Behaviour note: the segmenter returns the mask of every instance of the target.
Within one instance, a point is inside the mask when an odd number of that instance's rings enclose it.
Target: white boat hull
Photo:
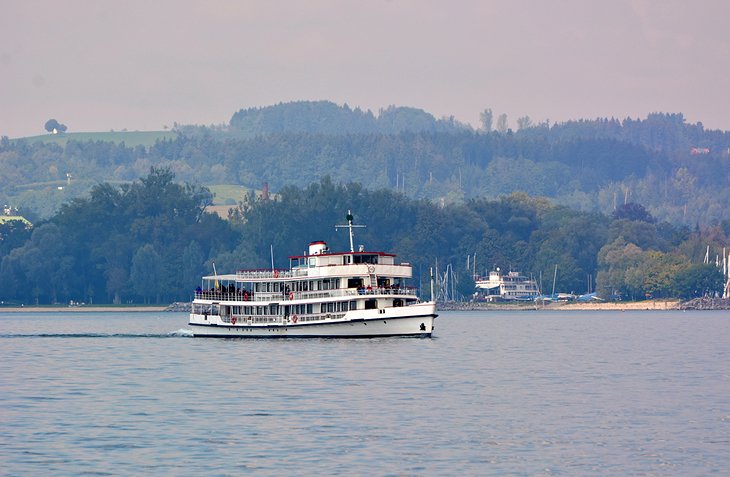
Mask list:
[[[434,302],[428,302],[409,306],[396,308],[352,311],[340,319],[314,321],[303,323],[271,323],[267,324],[225,323],[216,317],[191,314],[189,324],[195,337],[248,338],[299,337],[333,337],[362,338],[396,336],[431,337],[434,329],[433,323],[436,316]]]

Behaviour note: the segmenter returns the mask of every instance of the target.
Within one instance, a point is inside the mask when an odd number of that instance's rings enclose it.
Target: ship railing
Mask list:
[[[259,279],[291,278],[295,275],[290,270],[280,269],[260,269],[258,270],[238,270],[236,273],[236,280]]]
[[[417,288],[413,287],[368,287],[366,288],[360,288],[356,289],[358,295],[410,295],[417,296]]]
[[[208,315],[211,316],[218,316],[223,323],[234,325],[236,324],[245,325],[272,324],[292,324],[317,321],[336,320],[340,320],[345,316],[345,312],[317,313],[297,315],[294,314],[286,316],[278,315],[245,315],[241,314],[225,315]]]
[[[336,297],[366,295],[417,295],[417,289],[414,287],[366,287],[362,288],[355,288],[328,290],[296,292],[289,293],[292,299],[310,299]]]
[[[284,299],[296,300],[307,299],[318,299],[344,297],[349,297],[361,295],[408,295],[417,296],[417,289],[414,287],[369,287],[365,288],[355,288],[311,291],[298,291],[290,292]],[[272,295],[274,299],[282,294],[276,293]]]
[[[345,312],[332,312],[330,313],[318,313],[302,315],[297,316],[297,323],[316,321],[331,320],[339,320],[345,316]],[[290,322],[292,321],[292,317],[290,317]]]
[[[231,292],[214,290],[215,291],[195,291],[193,296],[197,299],[200,299],[218,301],[255,301],[255,295],[251,293],[242,291]]]
[[[309,291],[295,291],[287,293],[277,292],[264,292],[252,293],[240,291],[233,293],[215,290],[213,291],[196,291],[194,295],[196,299],[201,299],[215,301],[231,301],[238,302],[243,301],[260,302],[283,301],[309,299],[318,299],[344,297],[363,295],[402,295],[417,296],[417,289],[414,287],[369,287],[365,288],[356,288]]]

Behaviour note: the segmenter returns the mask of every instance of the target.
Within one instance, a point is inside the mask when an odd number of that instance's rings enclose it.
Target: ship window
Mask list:
[[[316,259],[315,257],[311,257],[310,259],[309,257],[309,267],[315,267],[316,265]]]
[[[332,312],[334,311],[333,306],[334,308],[334,304],[331,302],[329,303],[327,303],[327,312]]]
[[[360,263],[377,264],[378,262],[378,256],[376,255],[357,255],[353,258],[355,263]]]
[[[347,310],[348,312],[348,302],[343,302],[342,305],[342,311],[346,312]]]
[[[376,309],[377,307],[377,300],[373,299],[369,299],[365,301],[365,308],[366,310],[371,309]]]
[[[313,312],[313,305],[311,304],[307,304],[307,312],[308,314],[312,314]]]
[[[326,313],[326,304],[324,303],[322,303],[320,307],[320,313]]]
[[[353,300],[354,301],[350,301],[350,307],[349,305],[350,310],[356,310],[357,308],[357,302]]]

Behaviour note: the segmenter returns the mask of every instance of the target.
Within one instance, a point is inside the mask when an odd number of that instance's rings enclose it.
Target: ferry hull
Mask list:
[[[402,308],[398,311],[405,311],[409,308],[416,308],[417,314],[401,314],[394,316],[377,315],[374,317],[352,318],[344,320],[300,323],[257,325],[222,323],[201,323],[197,315],[192,315],[189,324],[195,337],[246,338],[300,338],[308,337],[321,338],[325,337],[342,338],[365,338],[399,336],[426,337],[431,337],[434,329],[435,305],[419,306]]]

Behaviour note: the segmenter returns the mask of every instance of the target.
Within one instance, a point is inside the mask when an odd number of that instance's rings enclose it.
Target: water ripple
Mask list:
[[[730,379],[724,358],[730,355],[730,322],[724,314],[661,313],[575,314],[539,313],[444,313],[438,318],[437,339],[309,340],[172,340],[159,338],[189,337],[185,315],[161,314],[68,316],[47,314],[19,319],[0,315],[0,368],[0,460],[7,475],[284,475],[730,475],[730,398]]]

